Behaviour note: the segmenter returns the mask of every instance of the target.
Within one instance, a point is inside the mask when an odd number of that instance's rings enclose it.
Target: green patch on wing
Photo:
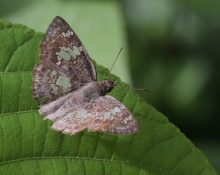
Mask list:
[[[63,76],[59,76],[58,81],[57,79],[56,83],[58,86],[67,87],[71,87],[70,80],[70,78]]]

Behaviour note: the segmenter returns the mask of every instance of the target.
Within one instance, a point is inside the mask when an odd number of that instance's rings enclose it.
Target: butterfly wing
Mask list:
[[[86,128],[90,131],[95,131],[104,132],[110,134],[128,134],[136,132],[139,130],[139,126],[136,120],[132,114],[121,102],[110,96],[96,96],[100,90],[95,88],[91,91],[90,83],[95,83],[97,76],[95,68],[85,48],[75,33],[65,21],[61,17],[56,17],[49,26],[46,32],[49,38],[41,40],[41,62],[34,68],[34,82],[32,87],[34,96],[37,100],[48,98],[48,100],[42,103],[42,105],[39,111],[45,118],[54,121],[52,129],[63,132],[63,133],[72,135],[78,133]],[[86,89],[90,90],[86,94]]]
[[[87,110],[94,116],[88,125],[88,130],[91,131],[95,131],[104,132],[109,134],[124,135],[134,133],[139,131],[139,126],[137,121],[134,117],[132,113],[129,111],[127,107],[123,105],[123,104],[113,97],[108,95],[104,95],[106,96],[99,97],[96,102],[91,105]]]
[[[136,120],[130,111],[120,102],[113,97],[108,95],[104,96],[101,96],[96,99],[91,101],[87,104],[81,107],[76,110],[70,112],[63,117],[59,117],[59,118],[54,115],[50,117],[46,117],[46,119],[50,119],[55,122],[51,128],[57,131],[62,131],[63,133],[73,135],[85,129],[86,127],[90,131],[95,131],[104,132],[109,134],[124,135],[133,133],[139,131],[139,126]]]
[[[32,87],[34,96],[37,100],[48,98],[53,99],[48,101],[52,101],[62,96],[68,92],[78,89],[86,83],[92,81],[97,81],[97,76],[96,71],[91,59],[82,43],[76,34],[68,24],[65,20],[59,17],[55,17],[49,26],[46,32],[49,38],[41,40],[41,54],[40,56],[41,60],[40,64],[36,65],[34,72],[34,82]]]

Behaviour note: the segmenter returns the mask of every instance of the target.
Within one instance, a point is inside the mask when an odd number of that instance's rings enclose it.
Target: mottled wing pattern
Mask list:
[[[59,17],[55,17],[55,18],[52,22],[48,28],[46,33],[49,38],[41,40],[41,60],[40,64],[36,65],[34,72],[33,92],[35,99],[39,100],[47,97],[54,100],[62,96],[68,92],[78,89],[86,83],[86,82],[95,81],[97,80],[97,76],[96,71],[91,59],[82,43],[78,37],[65,20]]]
[[[110,134],[118,134],[122,135],[125,134],[129,134],[140,131],[139,130],[139,126],[137,121],[134,117],[132,113],[123,104],[113,97],[108,95],[98,97],[97,101],[90,106],[88,106],[87,110],[94,116],[88,126],[88,130],[91,131],[95,131],[104,132]]]
[[[34,80],[32,88],[34,96],[37,100],[48,98],[47,100],[41,103],[41,106],[39,111],[41,115],[45,116],[44,119],[51,119],[54,123],[51,128],[62,133],[73,135],[87,128],[90,131],[95,131],[104,132],[110,134],[117,134],[121,135],[133,133],[139,131],[139,126],[136,120],[130,111],[120,102],[114,98],[105,94],[113,89],[115,85],[113,80],[105,80],[101,82],[96,82],[97,76],[95,68],[85,48],[79,38],[66,22],[66,21],[59,17],[56,17],[49,26],[46,32],[49,38],[41,40],[41,62],[34,68]]]
[[[108,95],[104,95],[106,96],[101,96],[96,99],[91,101],[87,104],[81,107],[74,111],[70,112],[64,117],[60,119],[54,118],[49,118],[55,122],[51,128],[57,131],[62,131],[63,133],[73,135],[85,129],[86,127],[90,131],[95,131],[104,132],[110,134],[116,134],[121,135],[130,134],[139,131],[139,126],[136,120],[130,111],[120,102],[113,97]]]
[[[47,97],[51,97],[52,100],[53,101],[55,99],[66,94],[66,93],[79,88],[81,84],[77,83],[75,83],[74,79],[71,78],[65,74],[51,69],[47,67],[42,64],[39,64],[35,67],[34,72],[34,83],[32,88],[36,99],[43,99]],[[46,101],[49,102],[51,101],[51,100]],[[59,96],[57,95],[55,94],[59,94]],[[52,97],[56,97],[56,98],[52,98]]]

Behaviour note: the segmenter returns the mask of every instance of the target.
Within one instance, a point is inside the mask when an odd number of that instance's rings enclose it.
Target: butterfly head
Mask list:
[[[114,80],[113,80],[105,79],[107,80],[103,80],[102,83],[105,89],[105,90],[107,93],[112,91],[112,90],[117,84],[114,83]]]

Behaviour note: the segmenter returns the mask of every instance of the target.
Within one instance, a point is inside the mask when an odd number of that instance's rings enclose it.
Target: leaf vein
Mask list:
[[[2,89],[2,93],[0,94],[2,94],[1,103],[1,113],[0,116],[3,112],[3,100],[4,92],[4,88],[0,88]],[[2,75],[0,78],[2,83],[2,87],[4,87],[3,80],[2,79]]]
[[[0,114],[0,116],[4,116],[16,114],[22,114],[29,113],[36,112],[39,110],[30,110],[26,111],[19,111],[15,112],[7,113]]]
[[[5,69],[5,71],[6,73],[10,65],[10,63],[12,60],[13,55],[15,54],[18,49],[19,49],[24,45],[34,38],[36,35],[35,35],[31,37],[19,46],[16,40],[15,39],[17,46],[17,47],[12,53],[12,54],[9,59],[7,65]],[[14,31],[14,28],[13,29]]]
[[[82,160],[83,163],[85,168],[84,168],[86,173],[86,167],[85,160],[89,160],[105,162],[109,162],[120,163],[121,165],[125,164],[129,165],[142,167],[144,168],[148,168],[152,170],[152,169],[154,170],[172,173],[173,172],[164,169],[158,168],[157,168],[143,164],[139,163],[125,161],[115,160],[103,159],[95,158],[79,157],[55,157],[57,156],[51,157],[45,157],[41,156],[43,157],[31,157],[30,159],[30,157],[19,159],[17,159],[1,162],[0,161],[0,165],[2,165],[11,163],[15,163],[21,161],[25,161],[38,160],[45,159],[43,160],[50,159],[77,159],[75,160],[79,159]]]

